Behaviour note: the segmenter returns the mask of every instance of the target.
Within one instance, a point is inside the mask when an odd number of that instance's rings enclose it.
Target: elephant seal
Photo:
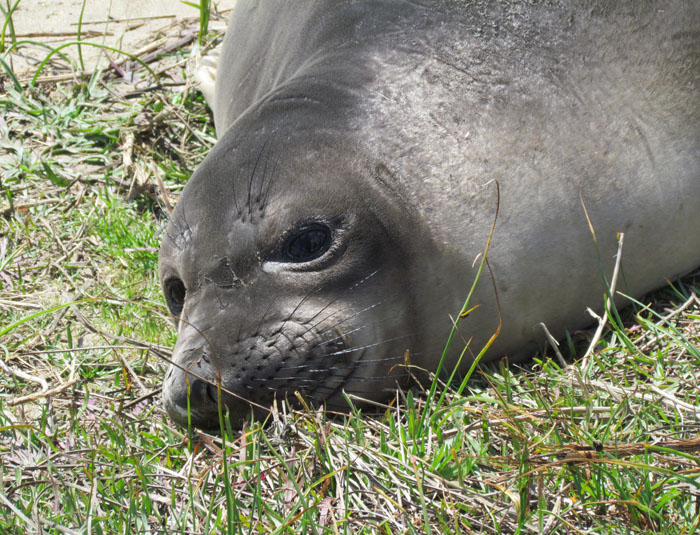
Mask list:
[[[332,409],[346,407],[344,392],[375,401],[386,397],[406,375],[405,361],[430,370],[436,367],[454,317],[475,277],[475,260],[483,253],[497,209],[498,214],[488,256],[490,268],[479,280],[471,304],[481,305],[460,323],[460,342],[446,363],[453,367],[465,340],[475,354],[503,322],[501,331],[485,358],[523,358],[543,341],[542,321],[556,337],[587,324],[586,306],[599,306],[617,249],[616,232],[626,233],[618,289],[636,297],[700,265],[700,3],[693,0],[548,1],[358,0],[239,0],[223,43],[214,96],[214,117],[219,140],[184,188],[161,243],[159,270],[166,301],[180,332],[163,388],[165,406],[176,423],[207,427],[218,426],[218,394],[235,422],[263,411],[276,398],[295,398],[295,392]],[[597,235],[597,246],[587,221],[584,206]]]

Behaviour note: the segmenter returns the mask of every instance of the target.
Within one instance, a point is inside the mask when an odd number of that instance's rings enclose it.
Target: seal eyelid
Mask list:
[[[164,293],[167,306],[173,316],[180,316],[184,307],[187,292],[184,284],[182,280],[176,277],[171,277],[164,282]]]
[[[288,262],[303,263],[312,261],[322,256],[330,249],[332,242],[332,234],[330,229],[327,225],[319,223],[314,223],[305,225],[298,229],[285,241],[284,248],[284,255]]]

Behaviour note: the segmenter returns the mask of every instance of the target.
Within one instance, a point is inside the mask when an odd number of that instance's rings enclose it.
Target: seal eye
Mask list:
[[[165,281],[164,295],[165,294],[166,303],[171,313],[175,316],[179,316],[183,310],[186,294],[186,289],[183,282],[178,278],[171,278]]]
[[[322,256],[330,248],[331,242],[331,234],[330,230],[326,225],[315,224],[303,228],[291,237],[287,244],[286,252],[288,257],[295,262],[308,262]]]

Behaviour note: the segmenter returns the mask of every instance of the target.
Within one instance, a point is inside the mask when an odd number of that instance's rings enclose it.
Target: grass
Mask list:
[[[521,369],[504,363],[479,370],[463,391],[440,385],[401,393],[385,408],[339,416],[311,410],[294,412],[280,403],[265,427],[258,423],[218,436],[172,427],[160,404],[159,391],[168,352],[175,340],[156,278],[157,249],[164,223],[165,192],[173,200],[215,139],[204,100],[185,83],[165,87],[163,80],[186,80],[183,64],[191,50],[184,46],[149,65],[162,79],[148,79],[148,91],[120,82],[107,70],[74,81],[28,83],[36,72],[14,73],[20,87],[6,81],[0,104],[2,196],[0,214],[0,533],[174,533],[297,534],[644,533],[693,534],[700,530],[700,407],[698,387],[700,314],[698,273],[648,298],[634,310],[611,314],[592,354],[583,359],[579,337],[588,342],[593,333],[575,333],[566,356],[540,354]]]

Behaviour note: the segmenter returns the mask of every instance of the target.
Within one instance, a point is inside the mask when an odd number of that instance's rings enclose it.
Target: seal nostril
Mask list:
[[[216,386],[215,385],[207,384],[206,389],[206,393],[207,397],[214,405],[218,405],[218,390]]]

